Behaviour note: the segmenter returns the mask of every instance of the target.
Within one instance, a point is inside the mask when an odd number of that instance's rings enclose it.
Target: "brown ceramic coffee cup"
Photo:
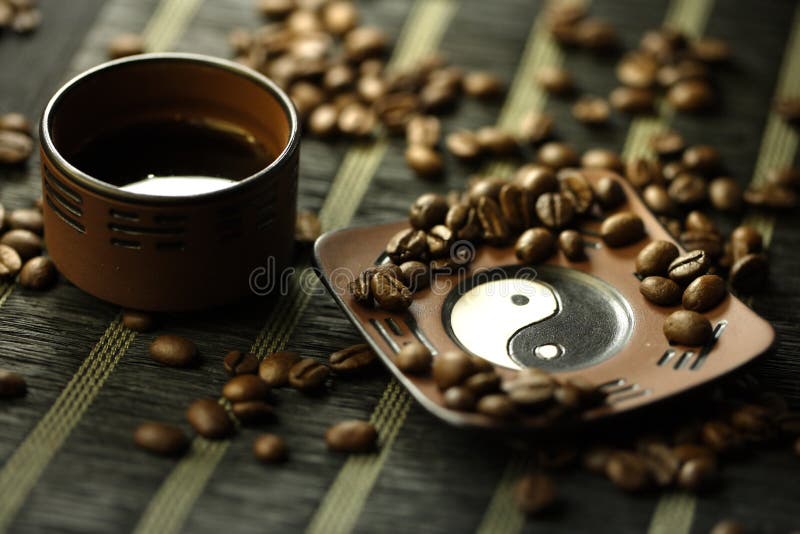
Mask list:
[[[66,278],[85,291],[101,299],[129,308],[157,311],[197,310],[227,303],[251,294],[250,279],[255,269],[276,276],[290,262],[293,244],[299,148],[299,124],[291,99],[272,82],[257,72],[228,61],[197,55],[169,53],[134,56],[101,65],[72,79],[54,95],[46,108],[40,127],[45,233],[48,252]],[[247,140],[270,156],[263,166],[248,176],[212,178],[214,187],[171,190],[168,194],[157,187],[151,175],[134,185],[113,175],[93,176],[76,162],[84,144],[115,130],[148,121],[173,120],[188,120],[194,125],[211,125]],[[120,153],[136,155],[141,148],[130,142]],[[208,155],[208,146],[194,149],[198,157]]]

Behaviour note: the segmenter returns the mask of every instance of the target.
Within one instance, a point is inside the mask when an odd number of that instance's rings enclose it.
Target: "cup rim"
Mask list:
[[[93,192],[124,201],[143,204],[173,205],[212,200],[225,196],[243,187],[247,187],[261,177],[273,173],[288,163],[299,144],[300,136],[299,120],[296,109],[289,96],[274,82],[260,73],[246,66],[221,58],[200,54],[171,52],[140,54],[102,63],[75,76],[58,89],[46,106],[39,126],[41,148],[53,162],[72,179]],[[155,62],[171,62],[194,62],[221,69],[250,80],[269,92],[279,103],[286,115],[289,125],[289,138],[283,150],[265,167],[225,188],[214,191],[178,196],[155,195],[126,191],[118,187],[93,177],[74,166],[57,149],[50,133],[54,109],[66,94],[84,80],[102,71],[124,67],[132,63]]]

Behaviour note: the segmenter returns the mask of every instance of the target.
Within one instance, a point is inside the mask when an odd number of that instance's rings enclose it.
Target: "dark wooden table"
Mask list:
[[[564,505],[550,517],[525,521],[510,504],[509,486],[529,462],[525,453],[493,436],[458,431],[432,418],[381,370],[361,379],[336,379],[325,396],[313,397],[280,390],[279,422],[269,429],[286,437],[293,456],[284,466],[265,467],[254,462],[249,449],[257,429],[242,430],[233,440],[215,444],[198,439],[182,461],[153,457],[133,448],[130,433],[144,419],[168,420],[186,428],[184,409],[193,398],[216,395],[225,379],[220,357],[231,348],[270,350],[284,346],[319,359],[359,338],[327,294],[293,295],[207,313],[163,316],[162,329],[195,339],[203,356],[198,369],[167,369],[151,361],[146,350],[154,334],[135,334],[118,326],[118,308],[94,299],[63,280],[53,290],[40,294],[11,286],[0,291],[0,367],[17,370],[27,376],[30,390],[26,398],[0,404],[0,531],[27,532],[286,532],[465,532],[706,532],[721,516],[738,518],[757,532],[786,532],[800,528],[799,460],[784,448],[767,450],[725,467],[721,490],[698,498],[679,493],[627,496],[613,489],[607,481],[576,470],[557,475]],[[720,148],[730,174],[743,185],[762,176],[765,166],[796,162],[798,133],[776,125],[769,106],[776,94],[800,94],[800,19],[794,2],[771,0],[594,0],[591,11],[614,22],[627,46],[633,46],[643,31],[667,21],[691,31],[731,40],[736,60],[718,71],[722,111],[703,118],[661,116],[651,123],[674,125],[692,142],[708,141]],[[582,150],[596,145],[636,153],[652,124],[616,116],[610,129],[588,130],[572,121],[566,101],[538,101],[529,76],[535,65],[563,61],[589,93],[606,94],[614,87],[613,60],[557,50],[535,24],[543,2],[524,0],[488,2],[480,0],[360,0],[364,20],[381,25],[401,41],[396,53],[410,58],[440,47],[456,63],[468,68],[490,68],[510,82],[518,74],[522,82],[512,88],[509,105],[466,102],[445,123],[447,131],[493,123],[512,125],[520,109],[543,105],[557,117],[559,133]],[[103,61],[106,41],[120,31],[144,31],[153,49],[173,49],[229,56],[225,35],[233,26],[257,26],[252,0],[42,0],[44,24],[33,36],[0,35],[0,111],[21,111],[36,118],[53,91],[71,74]],[[423,191],[462,187],[469,170],[450,161],[447,180],[433,184],[417,181],[402,163],[402,141],[368,144],[353,152],[350,142],[324,143],[309,139],[303,143],[299,206],[324,212],[327,227],[384,222],[402,217],[409,202]],[[800,269],[798,216],[794,211],[776,219],[749,213],[750,220],[769,232],[772,271],[768,288],[751,305],[774,324],[780,338],[775,348],[748,371],[800,409]],[[327,452],[321,437],[328,425],[340,419],[372,417],[381,430],[381,450],[376,454],[352,457]],[[37,162],[34,157],[24,169],[0,170],[0,198],[7,209],[29,206],[40,192]],[[731,216],[718,221],[728,231],[741,220]]]

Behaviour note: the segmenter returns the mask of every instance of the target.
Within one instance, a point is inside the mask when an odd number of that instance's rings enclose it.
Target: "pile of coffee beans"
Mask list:
[[[28,34],[34,31],[40,26],[42,18],[41,11],[38,9],[36,0],[0,0],[0,31],[9,29],[19,34]]]
[[[44,246],[43,235],[43,219],[41,211],[41,204],[32,207],[6,211],[0,203],[0,282],[7,282],[16,280],[20,286],[30,289],[41,290],[52,287],[58,279],[58,273],[54,264],[50,259],[42,255]]]
[[[32,126],[30,122],[23,114],[11,112],[0,115],[0,165],[18,165],[26,162],[33,152],[34,148],[34,141],[32,137]]]

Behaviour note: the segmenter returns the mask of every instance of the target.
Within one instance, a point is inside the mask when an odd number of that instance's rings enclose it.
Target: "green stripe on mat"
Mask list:
[[[45,469],[71,433],[135,338],[136,333],[122,326],[117,317],[110,325],[50,408],[5,464],[0,472],[0,532],[5,532]],[[159,51],[169,48],[182,35],[202,0],[162,0],[145,28],[145,38],[148,50]],[[13,285],[9,284],[0,290],[0,307],[13,289]]]
[[[147,533],[155,531],[162,533],[179,532],[191,510],[230,444],[230,441],[210,442],[202,438],[195,438],[190,451],[167,477],[146,508],[136,528],[136,532]],[[348,224],[361,201],[389,145],[384,137],[374,141],[361,144],[348,151],[335,177],[320,213],[321,222],[326,230],[337,228]],[[457,7],[455,0],[417,0],[409,13],[389,64],[388,68],[404,68],[418,61],[436,49]],[[310,298],[310,288],[316,287],[318,280],[311,269],[305,269],[298,280],[296,293],[280,300],[278,306],[290,311],[274,311],[254,342],[253,351],[261,355],[281,349],[286,344]],[[393,403],[405,411],[410,400],[404,388],[399,388],[398,394],[393,396]],[[394,433],[378,425],[383,440],[394,440]],[[391,420],[403,421],[392,416]]]
[[[486,533],[519,533],[524,525],[524,517],[514,506],[511,498],[514,484],[517,479],[532,462],[526,453],[514,452],[498,484],[482,519],[479,531]],[[694,36],[701,36],[713,6],[713,0],[672,0],[669,5],[665,14],[664,25],[674,27]],[[672,115],[670,109],[664,105],[659,105],[655,116],[635,118],[631,123],[623,150],[623,157],[628,158],[649,154],[648,141],[656,133],[666,129]],[[680,514],[665,516],[666,525],[681,527]]]
[[[390,453],[395,440],[411,406],[410,394],[393,379],[387,387],[372,415],[382,439],[380,450],[376,454],[354,456],[345,463],[312,517],[307,532],[312,533],[347,533],[353,529],[383,466]],[[515,130],[524,111],[545,103],[543,94],[531,81],[534,73],[542,66],[556,64],[558,51],[552,43],[544,23],[544,12],[534,22],[516,73],[498,120],[498,125],[509,130]],[[502,164],[493,167],[494,172],[503,173]],[[388,414],[377,420],[378,414]],[[389,392],[399,390],[396,396]]]
[[[650,534],[674,534],[687,533],[690,531],[696,505],[696,499],[693,495],[682,492],[671,492],[662,496],[657,503],[653,513],[647,533]]]

